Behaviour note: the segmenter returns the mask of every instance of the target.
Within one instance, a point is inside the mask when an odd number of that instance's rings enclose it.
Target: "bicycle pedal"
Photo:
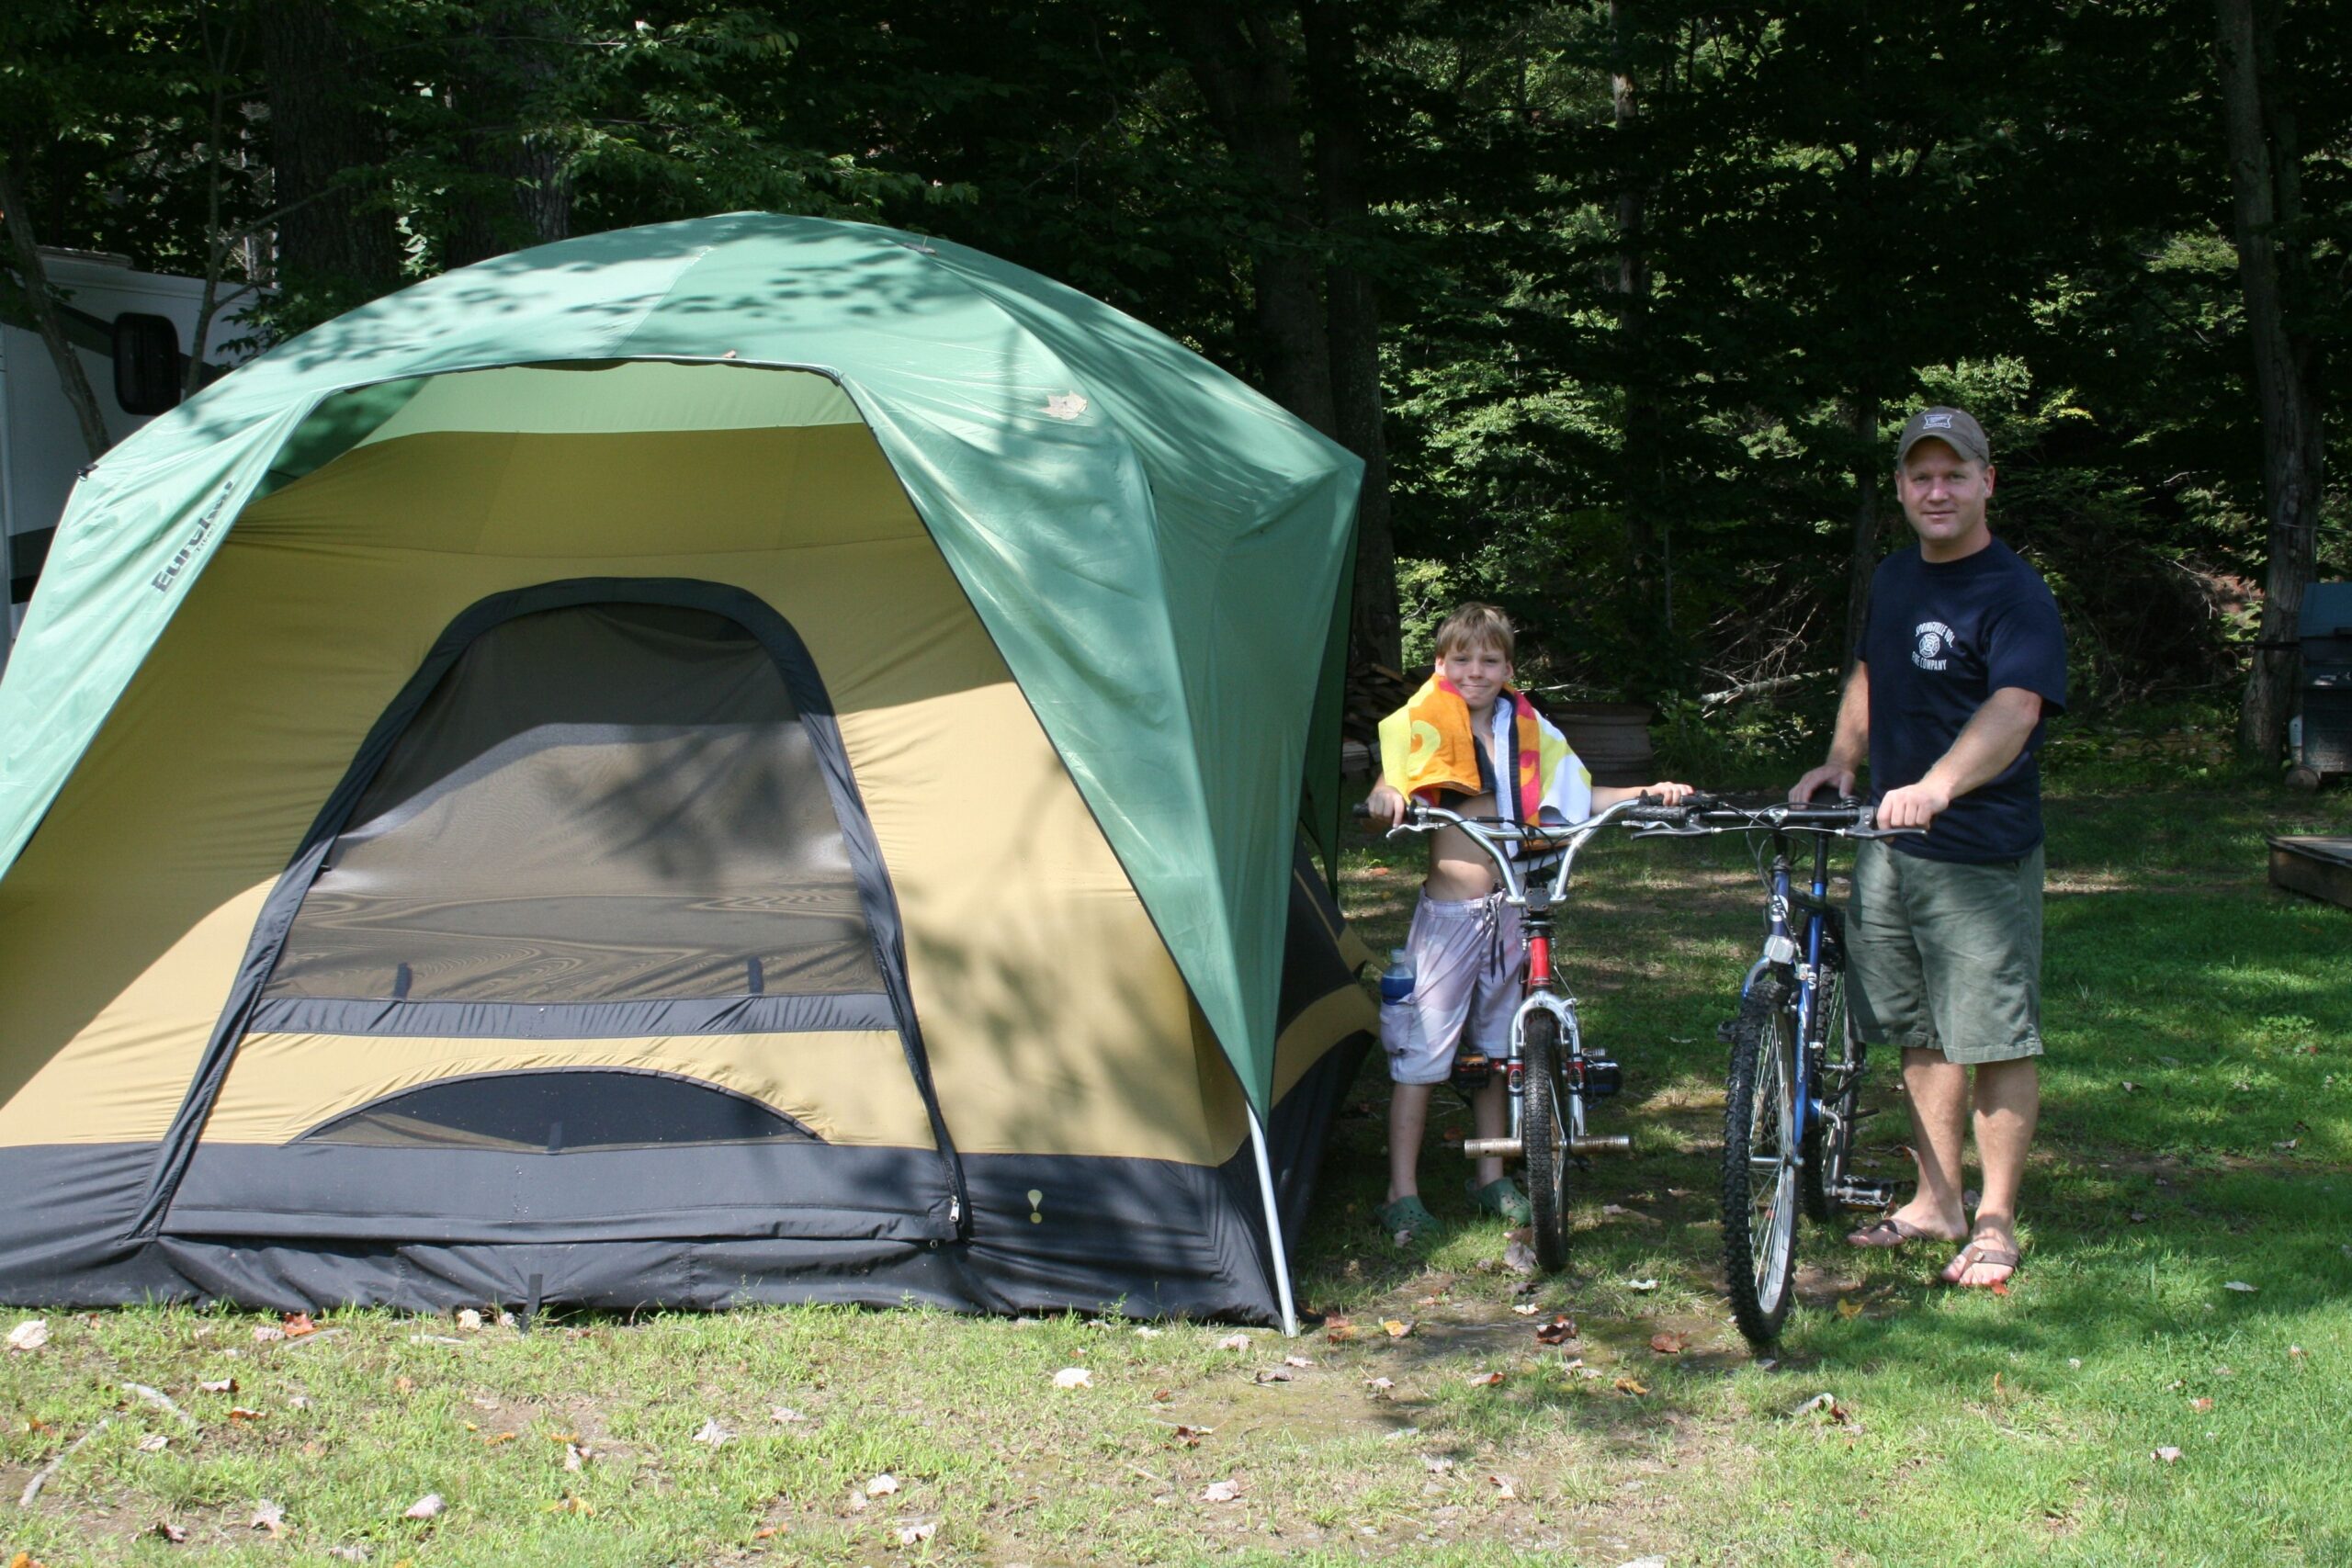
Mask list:
[[[1587,1099],[1599,1099],[1615,1095],[1621,1090],[1622,1077],[1620,1065],[1614,1060],[1595,1055],[1588,1055],[1582,1059],[1577,1085]]]
[[[1493,1057],[1478,1053],[1458,1052],[1453,1063],[1449,1081],[1461,1088],[1474,1090],[1485,1088],[1492,1078],[1497,1065]]]
[[[1834,1194],[1844,1207],[1859,1210],[1874,1210],[1885,1208],[1894,1201],[1895,1184],[1888,1181],[1849,1179],[1838,1185]]]

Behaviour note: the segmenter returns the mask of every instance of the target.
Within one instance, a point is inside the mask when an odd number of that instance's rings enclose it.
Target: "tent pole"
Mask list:
[[[1248,1108],[1249,1129],[1260,1182],[1272,1253],[1272,1269],[1284,1336],[1295,1337],[1299,1331],[1287,1262],[1287,1258],[1264,1129],[1255,1106]]]

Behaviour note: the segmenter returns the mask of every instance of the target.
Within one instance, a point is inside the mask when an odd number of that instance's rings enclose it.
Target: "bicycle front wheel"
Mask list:
[[[1773,1344],[1787,1314],[1792,1280],[1799,1194],[1794,1130],[1794,1028],[1784,981],[1770,975],[1759,977],[1742,1002],[1727,1081],[1722,1197],[1726,1279],[1736,1320],[1751,1345],[1761,1350]]]
[[[1521,1129],[1524,1166],[1532,1214],[1533,1247],[1540,1268],[1550,1273],[1565,1268],[1567,1257],[1567,1228],[1569,1106],[1557,1018],[1541,1010],[1529,1011],[1522,1024],[1521,1049],[1522,1089]]]

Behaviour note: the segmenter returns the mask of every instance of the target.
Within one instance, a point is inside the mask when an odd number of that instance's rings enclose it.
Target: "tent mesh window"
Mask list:
[[[883,983],[847,849],[812,742],[770,652],[734,620],[704,610],[661,604],[600,604],[525,614],[484,632],[447,671],[390,750],[304,897],[263,997],[519,1005],[881,992]]]
[[[306,1134],[303,1142],[364,1145],[383,1147],[433,1146],[556,1153],[628,1148],[686,1143],[739,1142],[773,1138],[809,1140],[809,1132],[794,1120],[742,1096],[662,1075],[616,1070],[514,1072],[437,1082],[385,1098]]]

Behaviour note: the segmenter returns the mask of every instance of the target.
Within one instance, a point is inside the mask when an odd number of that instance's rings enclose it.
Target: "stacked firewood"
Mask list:
[[[1405,704],[1418,688],[1419,682],[1385,665],[1374,661],[1354,665],[1347,673],[1341,731],[1346,739],[1370,742],[1376,739],[1379,722]]]

